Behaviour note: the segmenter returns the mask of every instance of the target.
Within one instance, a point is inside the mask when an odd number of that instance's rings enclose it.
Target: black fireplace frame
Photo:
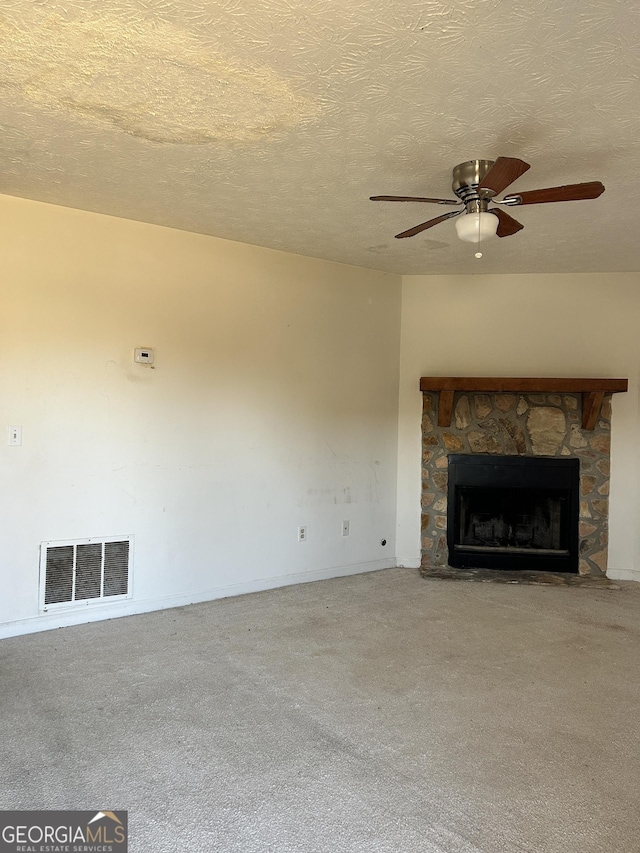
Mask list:
[[[449,566],[460,568],[482,568],[512,570],[530,570],[572,573],[578,573],[579,553],[579,502],[580,458],[501,456],[478,454],[448,454],[448,507],[447,542],[449,553]],[[567,549],[556,553],[540,552],[533,548],[510,551],[468,548],[456,541],[460,525],[461,487],[495,488],[507,490],[526,489],[562,490],[566,496],[566,511],[568,516]]]

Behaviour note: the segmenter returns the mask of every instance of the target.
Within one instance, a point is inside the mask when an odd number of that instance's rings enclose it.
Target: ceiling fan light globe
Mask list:
[[[491,213],[484,212],[467,213],[456,218],[455,225],[458,237],[465,242],[480,242],[495,237],[499,222],[497,217]]]

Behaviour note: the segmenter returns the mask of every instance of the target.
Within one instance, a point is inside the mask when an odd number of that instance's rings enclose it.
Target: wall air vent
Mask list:
[[[130,587],[132,547],[132,536],[43,542],[41,546],[40,571],[40,609],[46,611],[54,608],[104,603],[129,597]]]

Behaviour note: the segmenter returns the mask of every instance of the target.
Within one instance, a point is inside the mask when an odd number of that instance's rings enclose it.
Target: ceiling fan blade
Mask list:
[[[494,209],[493,208],[489,211],[498,218],[499,222],[496,233],[498,237],[504,237],[513,235],[524,228],[524,226],[504,211],[498,208]]]
[[[370,197],[370,200],[375,201],[409,202],[422,202],[449,205],[458,205],[462,203],[459,200],[417,197],[397,196],[381,195]]]
[[[488,190],[497,195],[501,192],[529,169],[530,165],[521,160],[516,158],[498,157],[494,164],[489,170],[478,186],[478,190]]]
[[[502,201],[512,205],[531,204],[590,199],[599,197],[605,190],[604,185],[598,181],[568,185],[524,192],[506,196]]]
[[[434,226],[450,218],[460,215],[464,211],[453,211],[420,224],[394,236],[399,239],[413,236]]]

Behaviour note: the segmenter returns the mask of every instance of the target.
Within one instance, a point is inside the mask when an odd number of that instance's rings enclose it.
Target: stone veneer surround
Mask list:
[[[581,428],[581,394],[566,394],[455,393],[452,426],[440,428],[437,424],[438,392],[424,391],[422,423],[422,566],[447,566],[447,515],[448,453],[463,453],[580,458],[579,574],[601,576],[606,572],[608,547],[608,498],[609,492],[611,395],[606,395],[594,431]]]

